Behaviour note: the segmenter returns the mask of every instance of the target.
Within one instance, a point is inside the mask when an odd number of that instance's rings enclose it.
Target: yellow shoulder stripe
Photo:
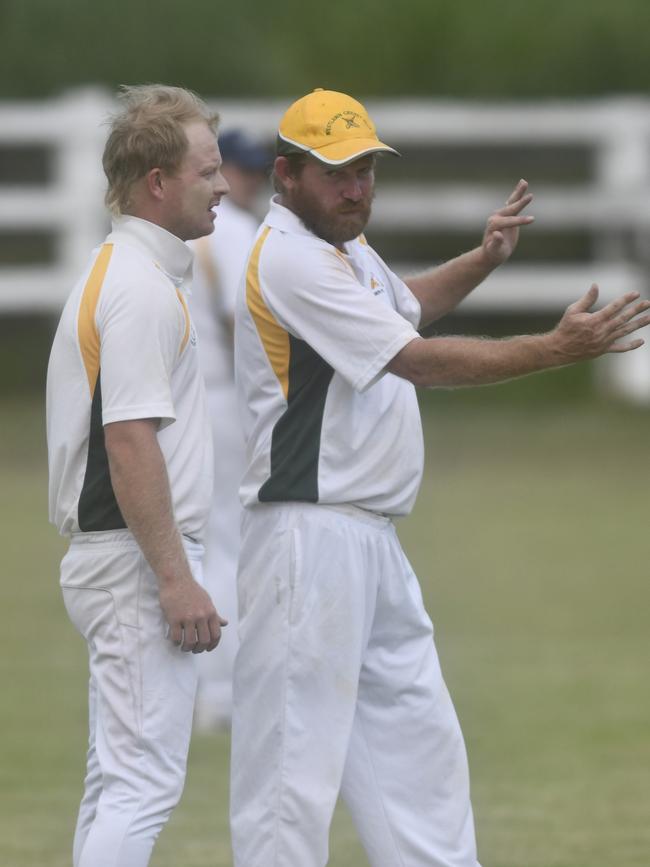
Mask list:
[[[259,275],[259,261],[262,248],[270,231],[270,227],[266,227],[260,236],[254,247],[248,262],[246,276],[246,298],[248,308],[253,318],[263,346],[273,370],[279,381],[285,398],[288,400],[289,380],[289,363],[290,349],[289,336],[286,330],[281,327],[268,308],[261,294]]]
[[[79,345],[88,380],[91,397],[93,397],[98,377],[100,360],[100,344],[98,331],[95,322],[95,314],[102,286],[113,251],[113,244],[103,244],[91,271],[83,291],[79,309],[77,326]]]
[[[334,251],[338,257],[342,260],[348,269],[354,275],[354,270],[352,266],[347,258],[344,253],[339,250],[338,248],[334,248]],[[356,279],[356,274],[355,277]]]
[[[177,287],[176,292],[184,311],[185,319],[185,329],[179,353],[181,355],[187,344],[190,334],[190,316],[186,300],[181,291]]]

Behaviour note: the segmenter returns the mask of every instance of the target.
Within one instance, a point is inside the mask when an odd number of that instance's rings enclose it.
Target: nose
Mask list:
[[[347,184],[343,192],[343,196],[347,201],[358,202],[363,198],[363,191],[358,179],[354,178]]]
[[[214,192],[215,196],[220,196],[227,195],[230,191],[230,186],[228,182],[224,176],[218,171],[215,178],[215,185]]]

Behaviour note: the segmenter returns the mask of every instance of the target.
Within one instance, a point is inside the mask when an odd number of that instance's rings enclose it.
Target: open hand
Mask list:
[[[625,352],[638,348],[645,342],[639,338],[624,342],[620,342],[623,338],[650,323],[650,315],[644,312],[650,310],[650,300],[638,300],[640,296],[638,292],[629,292],[597,311],[590,312],[598,297],[598,286],[594,283],[585,295],[567,308],[560,322],[552,334],[565,363],[594,358],[606,353]]]

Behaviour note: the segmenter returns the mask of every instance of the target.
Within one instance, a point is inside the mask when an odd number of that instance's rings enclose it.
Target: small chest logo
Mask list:
[[[373,275],[371,275],[370,282],[370,286],[375,296],[382,294],[384,291],[384,284]]]
[[[193,324],[191,324],[190,333],[190,342],[192,346],[196,346],[197,344],[197,334],[196,332]]]

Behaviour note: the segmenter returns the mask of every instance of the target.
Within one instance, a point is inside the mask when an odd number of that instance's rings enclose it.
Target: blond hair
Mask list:
[[[153,168],[158,168],[172,174],[180,165],[189,144],[183,125],[195,121],[205,121],[216,134],[219,119],[195,93],[182,88],[157,84],[133,86],[122,86],[119,97],[123,109],[110,119],[110,130],[103,154],[103,166],[108,182],[105,203],[115,216],[128,210],[130,194],[133,184]]]

